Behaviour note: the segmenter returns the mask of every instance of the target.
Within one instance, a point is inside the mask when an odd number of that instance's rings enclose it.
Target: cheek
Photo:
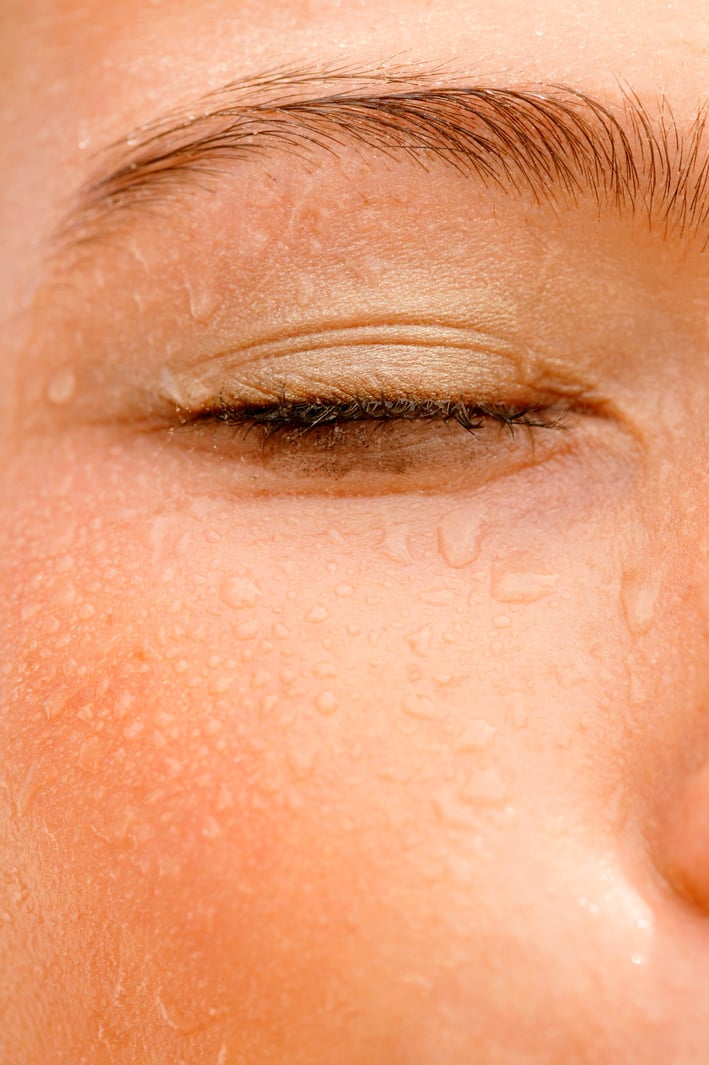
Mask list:
[[[38,954],[55,959],[55,976],[40,1008],[62,1015],[71,957],[83,959],[82,975],[73,979],[77,1017],[91,1015],[113,1045],[129,1046],[132,1030],[160,1046],[179,1035],[208,1045],[212,1030],[232,1035],[256,1054],[289,1037],[308,1047],[313,1031],[349,1032],[354,1046],[368,1028],[409,1029],[428,980],[440,987],[433,1012],[464,1011],[470,995],[489,995],[489,963],[503,971],[513,957],[481,930],[473,914],[488,909],[518,932],[535,927],[552,944],[565,925],[531,913],[516,888],[522,868],[532,894],[544,899],[551,878],[578,897],[595,877],[579,854],[618,829],[633,782],[619,783],[626,729],[628,627],[619,553],[603,549],[620,531],[580,520],[551,535],[560,515],[515,525],[498,501],[440,503],[424,497],[382,501],[257,501],[176,500],[164,484],[101,495],[78,483],[71,500],[27,508],[25,547],[6,583],[16,591],[9,672],[14,693],[4,728],[15,845],[47,919],[34,937]],[[129,471],[117,469],[113,484],[131,484]],[[622,906],[610,924],[631,921]],[[393,981],[403,966],[411,980]]]

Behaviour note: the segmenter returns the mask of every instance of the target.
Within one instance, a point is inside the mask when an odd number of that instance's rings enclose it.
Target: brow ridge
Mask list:
[[[224,172],[224,164],[255,160],[274,152],[288,152],[313,165],[320,153],[336,154],[350,145],[396,158],[404,156],[426,169],[437,160],[489,187],[515,195],[530,194],[536,203],[576,202],[588,197],[599,206],[642,217],[665,237],[674,234],[709,241],[709,160],[706,105],[701,104],[692,122],[682,130],[666,98],[660,97],[653,110],[631,88],[621,85],[619,101],[612,106],[566,84],[512,87],[439,83],[434,72],[417,76],[388,76],[342,71],[315,75],[296,69],[244,82],[233,82],[202,98],[197,105],[151,122],[109,147],[101,161],[102,171],[83,187],[68,220],[71,231],[89,233],[127,210],[161,201],[167,187],[197,174],[207,178]]]

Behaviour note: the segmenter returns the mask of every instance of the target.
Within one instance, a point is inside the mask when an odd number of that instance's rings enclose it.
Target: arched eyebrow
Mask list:
[[[93,235],[124,211],[148,206],[170,197],[171,187],[197,177],[196,187],[235,164],[267,159],[271,153],[291,153],[312,163],[321,152],[336,154],[349,146],[410,159],[426,169],[436,159],[490,187],[515,195],[530,194],[537,203],[574,204],[584,199],[634,217],[639,215],[664,236],[698,238],[703,250],[709,242],[709,160],[706,103],[682,128],[664,96],[650,106],[625,87],[614,105],[568,86],[504,87],[449,82],[434,73],[396,73],[337,71],[318,73],[293,69],[229,84],[190,105],[135,130],[107,150],[102,170],[81,190],[65,230],[76,239]]]

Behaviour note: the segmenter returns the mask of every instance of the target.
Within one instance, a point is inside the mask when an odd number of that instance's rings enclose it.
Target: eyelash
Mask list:
[[[198,412],[188,419],[188,423],[219,423],[250,432],[259,428],[264,442],[280,434],[300,438],[321,429],[335,428],[354,423],[433,422],[456,424],[473,435],[488,422],[495,422],[513,434],[521,427],[528,429],[561,429],[570,410],[560,407],[558,402],[526,404],[474,402],[460,398],[450,399],[415,398],[407,396],[361,396],[353,395],[344,400],[332,397],[313,397],[305,399],[288,399],[284,396],[271,403],[241,403],[221,397],[215,406]]]

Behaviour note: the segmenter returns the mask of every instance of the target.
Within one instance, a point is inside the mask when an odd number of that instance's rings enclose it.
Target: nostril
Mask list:
[[[690,774],[671,800],[661,835],[660,846],[660,858],[664,874],[671,885],[680,895],[693,903],[709,916],[709,763]]]

